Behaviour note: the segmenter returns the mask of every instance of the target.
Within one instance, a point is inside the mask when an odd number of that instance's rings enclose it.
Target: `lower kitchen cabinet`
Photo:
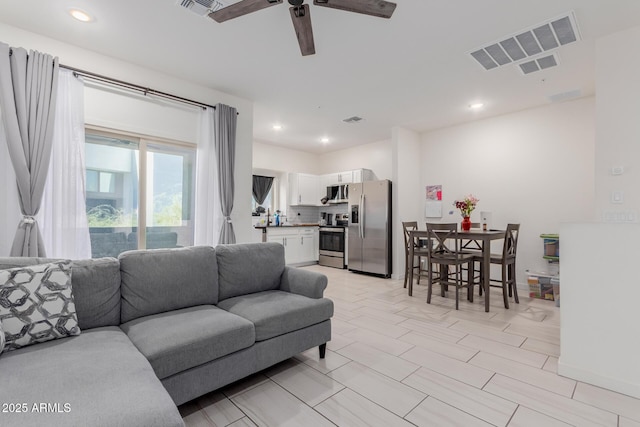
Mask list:
[[[317,227],[268,227],[266,241],[279,243],[283,245],[285,250],[285,264],[310,264],[318,261],[318,249]]]

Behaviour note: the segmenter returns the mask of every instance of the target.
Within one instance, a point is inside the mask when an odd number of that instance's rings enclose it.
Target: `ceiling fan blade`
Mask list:
[[[290,7],[290,12],[293,24],[299,44],[302,55],[306,56],[315,54],[315,50],[313,34],[311,20],[309,10],[309,6],[306,4],[298,6]]]
[[[242,0],[239,2],[235,3],[209,14],[209,17],[219,23],[245,15],[283,2],[280,0]]]
[[[314,4],[318,6],[322,6],[337,9],[364,14],[370,15],[387,19],[391,17],[396,7],[396,3],[382,0],[314,0]]]

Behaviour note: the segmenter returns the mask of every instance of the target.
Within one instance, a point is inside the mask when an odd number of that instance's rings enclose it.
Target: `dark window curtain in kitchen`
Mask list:
[[[253,175],[253,196],[255,200],[258,205],[262,205],[268,195],[273,183],[274,177],[269,177],[257,175]]]
[[[0,42],[0,107],[9,154],[16,174],[20,206],[23,217],[18,226],[10,254],[12,256],[46,257],[42,236],[35,218],[40,208],[51,157],[52,140],[58,78],[58,59],[46,54],[19,48],[12,48]]]
[[[231,216],[234,200],[234,172],[237,118],[237,112],[235,108],[222,104],[217,104],[214,116],[214,138],[218,169],[218,185],[220,201],[220,206],[223,217],[223,221],[220,233],[219,244],[230,244],[236,242]]]

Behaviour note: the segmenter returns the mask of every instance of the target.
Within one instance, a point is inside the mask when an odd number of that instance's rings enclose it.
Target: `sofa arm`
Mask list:
[[[318,299],[323,297],[323,292],[326,288],[327,284],[327,278],[325,275],[315,272],[286,266],[281,277],[280,290],[305,296],[311,298]]]

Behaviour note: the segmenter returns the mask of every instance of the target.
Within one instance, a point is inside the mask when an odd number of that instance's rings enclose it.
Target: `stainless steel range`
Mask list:
[[[334,226],[332,227],[319,227],[319,265],[320,265],[343,269],[345,268],[345,227]]]

